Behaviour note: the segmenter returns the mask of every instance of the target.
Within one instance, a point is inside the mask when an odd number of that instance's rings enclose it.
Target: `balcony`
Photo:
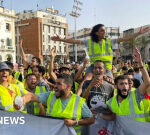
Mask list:
[[[2,45],[4,46],[0,46],[0,51],[14,51],[14,50],[13,46],[6,46]]]

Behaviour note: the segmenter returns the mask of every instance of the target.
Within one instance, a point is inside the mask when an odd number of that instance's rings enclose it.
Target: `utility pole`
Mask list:
[[[83,3],[77,0],[74,0],[74,3],[72,11],[70,14],[70,16],[74,17],[75,25],[75,31],[74,34],[75,32],[74,37],[76,40],[76,20],[81,14],[80,15],[79,11],[83,10],[79,7],[83,5]],[[77,46],[75,43],[75,62],[77,62]]]

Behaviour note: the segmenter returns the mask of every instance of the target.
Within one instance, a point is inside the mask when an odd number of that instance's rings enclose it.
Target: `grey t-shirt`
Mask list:
[[[99,104],[101,103],[105,104],[107,100],[109,100],[113,95],[114,91],[114,87],[110,84],[105,81],[103,81],[105,82],[98,87],[92,87],[90,91],[89,96],[87,103],[89,107],[89,108],[93,108]],[[85,81],[85,82],[83,86],[83,91],[85,91],[89,84],[90,84],[91,80],[89,81]]]

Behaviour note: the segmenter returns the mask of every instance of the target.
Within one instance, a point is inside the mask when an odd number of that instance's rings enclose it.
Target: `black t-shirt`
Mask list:
[[[112,96],[113,98],[114,91],[114,87],[110,84],[104,81],[104,83],[98,87],[96,88],[97,87],[92,87],[90,91],[89,96],[87,103],[87,104],[89,108],[92,108],[98,104],[102,103],[105,104],[107,100],[109,100]],[[86,87],[87,88],[91,81],[85,81],[84,85],[83,86],[83,90],[84,92]]]

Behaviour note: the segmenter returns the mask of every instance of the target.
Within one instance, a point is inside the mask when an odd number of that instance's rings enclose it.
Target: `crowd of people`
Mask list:
[[[124,38],[114,39],[112,40],[106,37],[105,25],[99,24],[94,26],[90,34],[91,38],[87,40],[63,39],[58,36],[50,38],[55,41],[59,41],[76,44],[83,44],[87,51],[90,59],[85,58],[82,65],[78,63],[70,63],[58,64],[55,58],[57,54],[54,48],[51,49],[51,59],[47,61],[47,65],[42,67],[40,58],[34,56],[29,64],[23,49],[22,42],[24,41],[20,41],[19,44],[23,60],[23,64],[21,65],[12,63],[8,61],[0,62],[0,110],[11,111],[19,111],[23,113],[28,113],[34,115],[52,116],[58,118],[64,118],[64,121],[67,126],[73,126],[77,134],[81,135],[81,126],[86,125],[94,124],[98,116],[106,120],[114,121],[117,115],[127,116],[134,120],[148,122],[150,121],[150,77],[149,79],[150,71],[150,62],[147,64],[143,63],[139,50],[135,47],[135,55],[133,55],[134,62],[118,59],[119,51],[117,48],[115,60],[113,57],[113,44],[130,40],[149,31],[149,27],[145,28],[141,28],[139,32]],[[23,97],[21,106],[14,101],[17,96]],[[100,110],[96,109],[100,106],[102,106]]]

